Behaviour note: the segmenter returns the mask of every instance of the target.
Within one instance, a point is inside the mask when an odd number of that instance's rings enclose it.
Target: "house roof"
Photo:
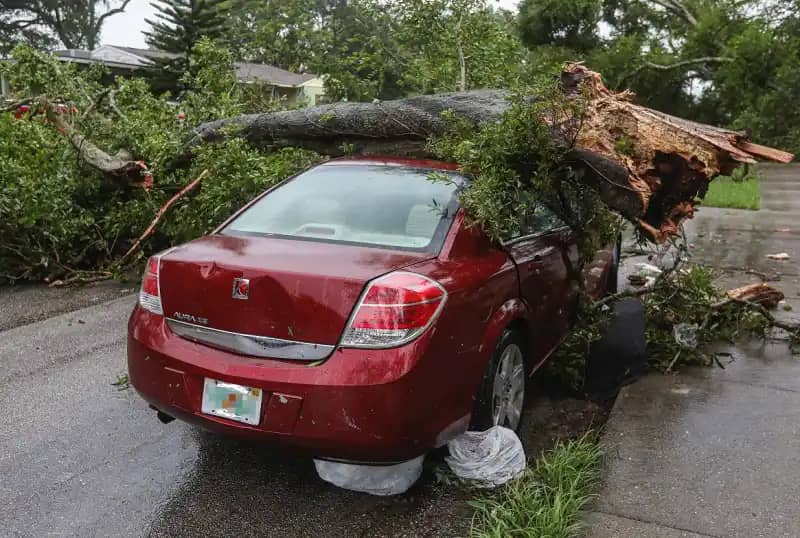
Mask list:
[[[142,57],[150,59],[157,58],[176,58],[180,56],[180,54],[154,49],[147,49],[128,47],[118,46],[114,45],[113,48],[120,50]]]
[[[294,73],[271,65],[242,62],[235,62],[235,66],[239,80],[244,81],[267,81],[279,86],[298,86],[318,76],[309,73],[301,74]]]
[[[179,54],[153,49],[143,49],[139,48],[105,45],[93,51],[75,49],[59,50],[54,53],[65,61],[73,61],[79,63],[101,63],[117,68],[134,70],[146,66],[154,59],[177,58]],[[235,62],[234,65],[238,79],[242,82],[264,82],[271,85],[283,87],[297,87],[318,77],[309,73],[300,74],[291,72],[271,65],[245,62]]]

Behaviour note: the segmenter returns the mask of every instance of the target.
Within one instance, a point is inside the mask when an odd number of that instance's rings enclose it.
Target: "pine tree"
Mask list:
[[[152,48],[178,56],[153,57],[154,86],[165,89],[181,88],[181,80],[189,68],[189,56],[193,48],[202,37],[217,39],[223,37],[226,12],[225,6],[230,3],[226,0],[160,0],[151,4],[157,11],[155,20],[146,19],[152,30],[145,32],[147,44]]]

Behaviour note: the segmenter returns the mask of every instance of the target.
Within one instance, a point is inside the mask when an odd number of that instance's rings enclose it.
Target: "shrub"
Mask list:
[[[175,205],[144,248],[146,253],[195,238],[214,228],[242,205],[267,188],[320,159],[313,153],[297,150],[284,150],[269,154],[256,151],[241,139],[199,149],[191,169],[172,171],[167,165],[189,134],[190,127],[207,119],[232,115],[264,104],[263,97],[252,92],[242,93],[231,70],[231,54],[205,40],[196,46],[190,89],[177,100],[171,95],[154,96],[144,79],[118,79],[104,90],[99,83],[102,73],[96,69],[82,70],[22,45],[14,51],[15,62],[2,66],[20,99],[44,95],[67,110],[65,119],[109,154],[125,149],[133,159],[146,162],[156,181],[151,191],[121,186],[80,163],[76,149],[33,107],[29,113],[16,120],[13,113],[0,114],[0,241],[0,283],[55,278],[74,271],[109,268],[152,221],[159,207],[203,170],[210,171],[200,188]]]

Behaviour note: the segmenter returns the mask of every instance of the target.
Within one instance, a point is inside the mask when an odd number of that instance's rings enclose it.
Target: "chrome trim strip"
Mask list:
[[[293,341],[276,338],[231,332],[202,326],[167,318],[167,324],[174,334],[185,339],[240,354],[258,357],[295,360],[314,361],[326,358],[334,351],[335,346]]]

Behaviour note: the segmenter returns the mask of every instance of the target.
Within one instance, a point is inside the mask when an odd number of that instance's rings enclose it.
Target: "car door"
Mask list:
[[[529,333],[532,337],[531,350],[537,363],[559,343],[569,328],[577,292],[571,281],[568,266],[570,262],[570,244],[574,245],[571,232],[555,214],[544,206],[540,206],[521,218],[519,235],[505,242],[504,246],[516,265],[519,279],[520,294],[532,313],[529,319]]]

